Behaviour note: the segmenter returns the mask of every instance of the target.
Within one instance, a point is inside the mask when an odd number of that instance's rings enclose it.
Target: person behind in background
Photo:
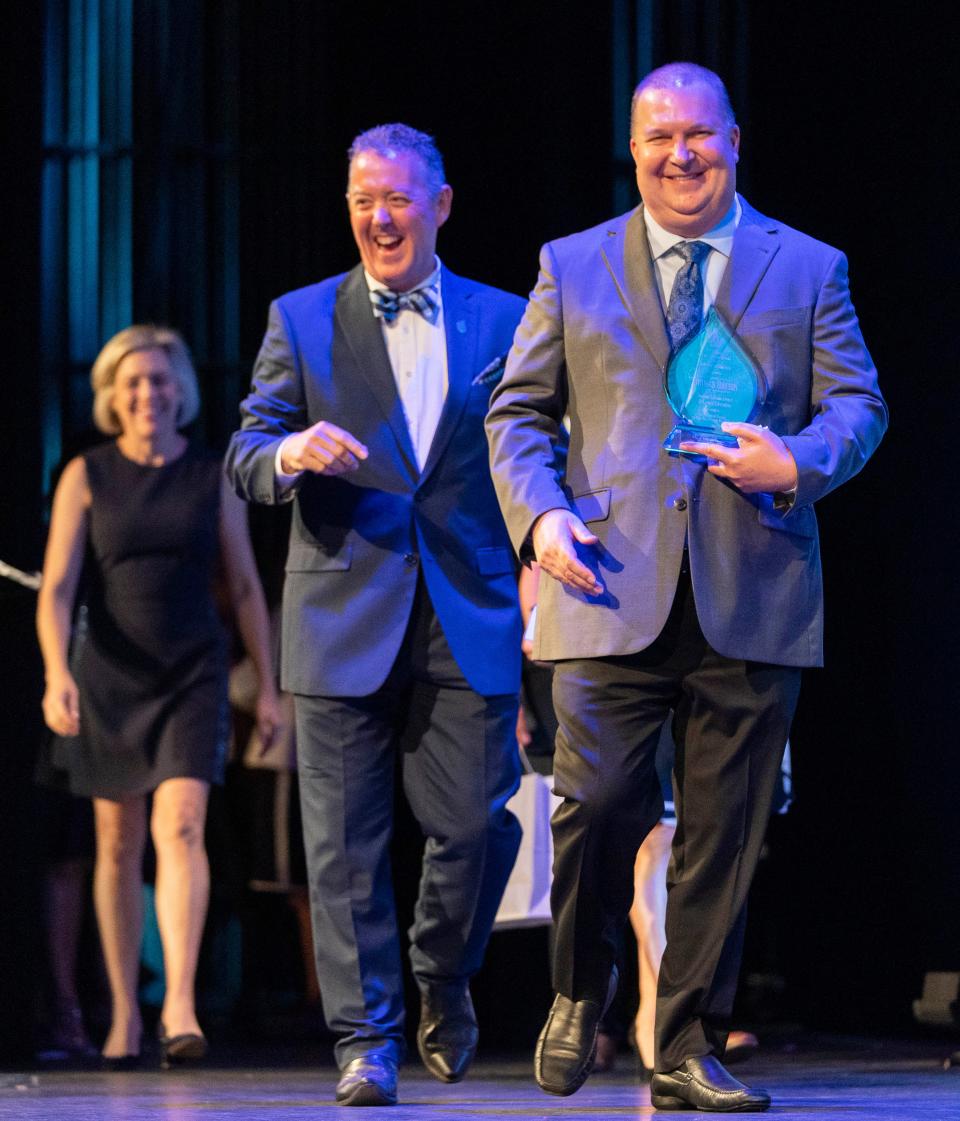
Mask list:
[[[56,736],[50,763],[73,793],[92,797],[96,832],[95,905],[112,999],[112,1021],[102,1052],[106,1067],[134,1067],[140,1060],[142,1026],[137,994],[143,916],[142,861],[148,825],[157,854],[156,911],[163,949],[166,990],[160,1019],[163,1063],[202,1058],[207,1044],[195,1014],[194,977],[209,893],[204,827],[209,785],[222,781],[227,730],[227,650],[213,595],[214,571],[220,557],[241,636],[258,670],[257,717],[267,739],[280,719],[270,660],[267,615],[247,532],[245,508],[226,485],[218,458],[190,444],[179,429],[193,420],[200,408],[196,378],[183,338],[170,328],[134,325],[110,338],[92,367],[96,427],[115,438],[68,462],[56,489],[36,621],[45,670],[44,719]],[[88,625],[76,651],[70,657],[75,601],[83,569]]]
[[[401,123],[361,133],[350,148],[346,207],[361,262],[349,272],[282,296],[273,303],[242,421],[227,454],[227,469],[241,497],[261,503],[294,502],[282,620],[281,683],[295,698],[301,801],[319,983],[326,1022],[337,1035],[338,1103],[350,1106],[393,1104],[404,1045],[402,975],[390,863],[395,764],[400,760],[405,794],[426,838],[420,887],[411,934],[410,961],[421,995],[418,1049],[430,1074],[447,1083],[462,1079],[477,1047],[477,1025],[467,982],[478,969],[519,842],[519,826],[505,804],[520,782],[516,736],[521,634],[515,560],[489,476],[483,427],[488,401],[523,309],[522,299],[452,274],[435,256],[437,233],[450,214],[452,195],[433,139]]]
[[[742,947],[745,907],[799,690],[801,668],[822,662],[822,581],[814,503],[861,469],[886,429],[887,413],[851,301],[844,254],[755,211],[735,190],[740,132],[719,76],[690,63],[673,63],[648,74],[633,94],[631,141],[642,205],[625,216],[543,247],[540,274],[487,420],[495,485],[516,549],[542,566],[535,657],[556,662],[554,690],[559,726],[554,775],[563,802],[554,815],[555,1001],[536,1050],[536,1078],[548,1093],[572,1094],[590,1074],[599,1020],[614,990],[616,933],[631,906],[634,856],[662,810],[653,757],[660,727],[673,707],[678,812],[666,918],[667,943],[659,974],[652,1102],[656,1108],[725,1111],[767,1108],[770,1097],[733,1079],[721,1064]],[[722,424],[731,443],[686,441],[671,455],[662,446],[677,419],[663,391],[668,362],[701,328],[712,307],[762,369],[766,389],[750,422]],[[566,473],[553,470],[553,450],[565,412],[571,423]]]

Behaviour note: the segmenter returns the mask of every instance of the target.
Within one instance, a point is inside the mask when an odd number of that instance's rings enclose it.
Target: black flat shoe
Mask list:
[[[161,1069],[168,1069],[176,1065],[200,1061],[207,1055],[208,1045],[204,1036],[196,1033],[183,1033],[172,1036],[166,1034],[162,1022],[158,1028],[161,1057]]]

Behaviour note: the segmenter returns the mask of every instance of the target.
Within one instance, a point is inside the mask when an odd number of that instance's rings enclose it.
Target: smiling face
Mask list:
[[[352,231],[364,266],[374,278],[391,290],[399,292],[415,287],[433,273],[437,231],[450,214],[452,189],[445,183],[434,196],[431,192],[427,170],[420,156],[413,152],[402,150],[388,156],[365,149],[356,155],[350,167],[347,196]]]
[[[633,116],[631,150],[636,164],[638,185],[645,206],[664,229],[687,238],[701,236],[722,220],[732,205],[736,188],[736,167],[739,145],[739,129],[728,121],[716,93],[704,84],[695,84],[680,88],[647,89],[638,99]]]
[[[176,433],[181,395],[181,391],[166,351],[160,348],[150,348],[129,352],[118,364],[113,384],[112,408],[124,436],[141,440],[155,440]]]

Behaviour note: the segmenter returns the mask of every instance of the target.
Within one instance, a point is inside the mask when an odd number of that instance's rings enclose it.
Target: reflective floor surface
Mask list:
[[[331,1065],[318,1067],[255,1065],[257,1054],[243,1056],[247,1066],[227,1066],[225,1057],[203,1069],[168,1072],[147,1069],[121,1074],[64,1070],[0,1072],[0,1118],[22,1121],[301,1121],[354,1115],[361,1121],[389,1118],[395,1121],[469,1121],[491,1118],[605,1119],[622,1121],[653,1116],[649,1093],[629,1056],[622,1055],[614,1072],[593,1076],[577,1094],[564,1100],[543,1094],[533,1083],[529,1059],[478,1060],[465,1083],[449,1086],[432,1081],[415,1061],[401,1069],[400,1104],[391,1108],[343,1109],[331,1101],[337,1074]],[[960,1068],[945,1069],[943,1061],[952,1049],[949,1043],[832,1039],[764,1051],[734,1071],[742,1080],[771,1092],[774,1104],[768,1116],[784,1121],[960,1121]]]

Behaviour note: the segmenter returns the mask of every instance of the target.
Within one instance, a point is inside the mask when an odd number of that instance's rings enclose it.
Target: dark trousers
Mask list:
[[[674,767],[678,820],[668,877],[667,946],[660,970],[657,1004],[657,1070],[672,1070],[690,1056],[723,1052],[741,957],[748,891],[764,836],[782,756],[799,693],[799,669],[740,661],[720,655],[707,644],[697,619],[689,576],[683,573],[665,630],[651,646],[634,655],[558,662],[555,668],[554,699],[560,726],[554,770],[556,792],[566,799],[553,816],[555,854],[552,905],[556,924],[555,989],[573,999],[604,1000],[616,950],[617,932],[628,914],[633,892],[633,870],[636,851],[661,814],[662,798],[654,764],[659,731],[671,708],[677,753]]]
[[[358,1056],[375,1051],[402,1059],[404,1018],[402,974],[389,851],[393,823],[394,779],[398,752],[405,795],[426,838],[418,900],[411,932],[411,964],[418,984],[465,981],[479,969],[491,926],[519,844],[520,826],[505,804],[520,782],[515,735],[517,696],[483,697],[471,690],[454,660],[422,583],[405,639],[386,683],[372,695],[359,697],[296,696],[297,756],[316,961],[324,1013],[329,1027],[340,1036],[335,1050],[340,1067]]]

